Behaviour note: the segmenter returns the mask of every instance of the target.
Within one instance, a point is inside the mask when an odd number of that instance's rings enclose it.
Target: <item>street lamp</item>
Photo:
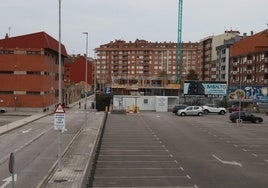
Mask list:
[[[96,56],[96,52],[95,50],[94,57],[94,67],[93,65],[94,71],[94,109],[97,109],[96,104],[96,93],[97,85],[96,80],[97,74],[96,76],[97,70],[96,71],[97,67],[97,61]]]
[[[84,106],[85,110],[85,128],[87,124],[87,111],[86,113],[87,105],[87,89],[88,73],[88,65],[87,61],[88,53],[88,32],[84,32],[82,33],[86,35],[86,52],[85,65],[86,69],[85,67],[85,108]]]
[[[59,102],[61,105],[62,101],[62,69],[61,54],[61,0],[59,0],[59,37],[58,52],[58,57],[59,65],[58,67],[59,71],[58,69],[59,75],[59,83],[58,85],[59,89],[58,87],[59,93]]]
[[[59,67],[58,65],[59,78],[58,82],[59,101],[58,101],[60,105],[62,102],[62,70],[61,72],[62,68],[61,55],[61,0],[59,0],[59,35],[58,52],[58,59]],[[58,139],[58,170],[61,171],[62,169],[62,158],[62,130],[59,130]]]

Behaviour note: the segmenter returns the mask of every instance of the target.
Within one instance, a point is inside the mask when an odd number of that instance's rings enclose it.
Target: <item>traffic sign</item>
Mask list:
[[[111,94],[112,90],[111,91],[111,87],[106,87],[105,90],[106,95],[107,94]]]
[[[55,107],[54,113],[65,113],[65,110],[62,104],[60,102],[58,105],[57,103],[56,109]]]
[[[58,104],[55,109],[54,114],[54,129],[57,130],[64,131],[65,129],[65,111],[62,105],[60,104]]]
[[[54,116],[54,129],[57,130],[61,130],[61,131],[65,130],[65,113],[55,113]]]

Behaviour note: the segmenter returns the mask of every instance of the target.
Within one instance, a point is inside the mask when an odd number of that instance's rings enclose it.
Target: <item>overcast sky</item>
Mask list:
[[[86,36],[81,33],[85,32],[89,32],[89,54],[93,57],[93,49],[116,39],[121,39],[127,41],[134,41],[137,39],[144,39],[153,42],[177,42],[177,30],[178,0],[61,0],[61,14],[62,42],[66,47],[68,54],[84,54],[86,50]],[[189,41],[196,42],[208,36],[221,34],[226,30],[238,30],[242,33],[259,32],[268,28],[268,0],[184,0],[183,7],[183,19],[182,38],[185,43]],[[59,32],[59,0],[9,0],[1,3],[0,10],[0,38],[3,39],[6,33],[10,33],[11,37],[43,31],[58,40]]]

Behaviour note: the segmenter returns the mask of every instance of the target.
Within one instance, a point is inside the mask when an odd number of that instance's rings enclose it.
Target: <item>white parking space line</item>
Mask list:
[[[258,155],[254,153],[251,154],[255,157],[258,157]]]
[[[189,179],[191,179],[191,178],[187,173],[186,177]]]

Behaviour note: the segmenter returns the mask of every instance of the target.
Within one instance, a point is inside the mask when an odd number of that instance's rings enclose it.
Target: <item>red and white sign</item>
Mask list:
[[[54,129],[57,130],[64,131],[65,129],[65,111],[62,105],[60,104],[58,104],[55,109],[54,114]]]
[[[65,110],[63,106],[61,106],[63,105],[59,103],[56,107],[54,111],[54,113],[65,113]]]

